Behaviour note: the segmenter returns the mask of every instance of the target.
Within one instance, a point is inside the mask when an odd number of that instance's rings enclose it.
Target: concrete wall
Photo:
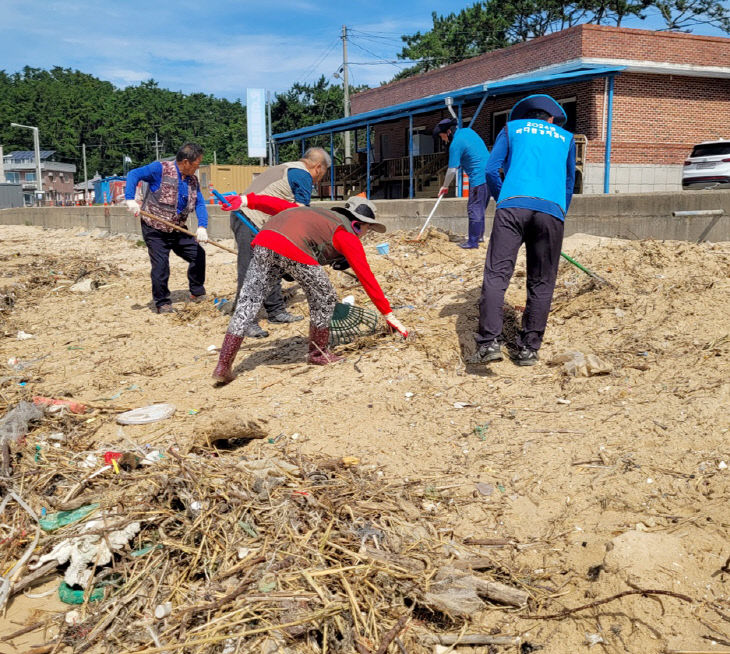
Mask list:
[[[609,187],[611,193],[648,193],[664,191],[673,192],[682,192],[682,165],[621,164],[612,164]],[[604,165],[600,163],[586,163],[585,169],[584,185],[583,189],[585,194],[602,194],[604,186]]]
[[[601,236],[635,239],[730,241],[730,190],[717,191],[690,191],[671,193],[622,194],[606,195],[575,195],[566,223],[566,234],[585,233]],[[112,233],[140,234],[139,221],[121,207],[72,207],[66,208],[37,207],[31,208],[0,210],[0,224],[19,224],[34,225],[50,228],[77,228],[106,230]],[[434,204],[434,200],[384,200],[376,202],[380,218],[389,230],[419,230]],[[431,222],[433,226],[463,234],[467,228],[466,199],[443,199]],[[231,238],[228,214],[215,207],[209,207],[210,217],[209,235],[216,240]],[[711,216],[672,217],[672,211],[717,210],[724,209],[724,216]],[[490,228],[495,205],[491,201],[487,213],[488,229]],[[318,206],[333,206],[331,202],[320,202]],[[196,226],[194,219],[188,226],[193,232]]]

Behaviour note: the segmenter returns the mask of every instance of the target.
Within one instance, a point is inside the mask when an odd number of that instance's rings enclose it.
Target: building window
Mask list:
[[[493,145],[495,142],[497,137],[506,124],[508,116],[511,110],[504,110],[506,111],[493,112],[492,117],[491,144]]]
[[[563,128],[572,133],[575,133],[577,125],[577,102],[575,97],[570,97],[572,98],[559,99],[558,102],[563,108],[567,116],[567,120]]]
[[[12,183],[16,183],[16,184],[20,182],[20,174],[17,172],[7,172],[5,175],[7,182]]]
[[[36,180],[36,173],[34,172],[26,172],[25,175],[25,181],[28,182],[35,182]]]

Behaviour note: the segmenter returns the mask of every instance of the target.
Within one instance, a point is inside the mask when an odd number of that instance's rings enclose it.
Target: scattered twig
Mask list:
[[[551,614],[530,614],[522,617],[529,619],[559,619],[573,614],[578,612],[599,606],[630,595],[652,596],[661,595],[673,597],[689,603],[693,603],[693,599],[685,595],[665,590],[644,590],[638,590],[624,591],[604,599],[595,601],[578,607]]]

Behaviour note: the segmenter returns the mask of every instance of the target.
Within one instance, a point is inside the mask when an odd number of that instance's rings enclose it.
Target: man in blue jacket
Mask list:
[[[457,121],[452,118],[441,120],[433,131],[434,138],[439,138],[449,145],[449,156],[448,167],[443,184],[438,193],[439,197],[445,195],[460,166],[469,178],[470,189],[467,207],[468,221],[468,239],[459,246],[465,249],[478,248],[485,232],[485,214],[490,195],[485,176],[485,171],[489,155],[489,151],[480,136],[472,129],[468,127],[457,128]]]
[[[563,237],[565,215],[571,202],[575,178],[575,142],[572,134],[561,127],[568,120],[562,108],[551,96],[539,94],[526,97],[515,105],[511,111],[506,125],[498,135],[487,166],[486,176],[491,194],[498,200],[486,258],[480,302],[479,328],[476,340],[478,348],[473,363],[502,360],[500,341],[503,324],[503,306],[504,296],[512,276],[519,247],[525,242],[527,265],[527,298],[520,331],[517,336],[514,349],[509,350],[510,358],[519,366],[531,366],[537,362],[554,290]],[[504,181],[500,178],[499,169],[504,169]]]
[[[157,313],[173,313],[168,283],[170,273],[169,260],[170,250],[188,262],[188,278],[191,301],[200,301],[206,296],[204,287],[206,267],[205,250],[198,244],[207,242],[208,212],[195,174],[202,160],[203,150],[197,143],[186,143],[179,150],[174,161],[159,161],[128,171],[125,193],[127,209],[137,217],[141,210],[184,228],[189,215],[195,212],[198,224],[196,238],[182,233],[163,223],[146,216],[141,217],[142,234],[148,249],[151,265],[152,294]],[[138,182],[146,183],[141,207],[135,198]]]

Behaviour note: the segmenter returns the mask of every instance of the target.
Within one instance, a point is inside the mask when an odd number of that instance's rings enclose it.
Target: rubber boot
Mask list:
[[[308,363],[315,365],[326,365],[343,360],[345,358],[335,354],[328,349],[329,343],[329,333],[330,331],[328,327],[318,328],[310,324],[308,359]]]
[[[218,363],[214,371],[212,376],[215,382],[219,384],[226,384],[234,380],[235,376],[232,370],[232,365],[243,341],[243,337],[235,335],[230,333],[226,333],[220,352]]]

